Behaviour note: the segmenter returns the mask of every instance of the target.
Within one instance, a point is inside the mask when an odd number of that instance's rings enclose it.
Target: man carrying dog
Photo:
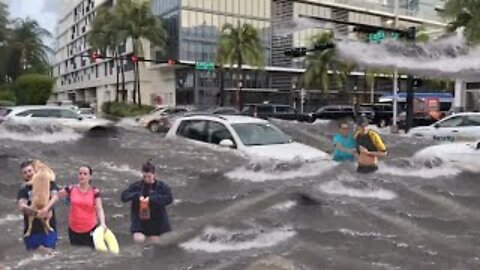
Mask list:
[[[27,231],[28,223],[28,217],[33,215],[36,217],[33,222],[31,234],[28,236],[24,237],[24,242],[25,246],[28,251],[39,251],[43,253],[50,253],[55,249],[57,240],[56,221],[53,206],[58,199],[57,192],[59,189],[54,181],[50,181],[50,195],[51,197],[48,205],[43,209],[39,211],[36,211],[31,207],[32,185],[26,184],[31,180],[35,173],[34,169],[32,165],[32,161],[25,161],[20,164],[21,173],[24,181],[17,195],[17,202],[19,210],[24,214],[24,235]],[[50,225],[54,230],[48,233],[46,233],[42,223],[38,218],[46,218],[50,216]]]

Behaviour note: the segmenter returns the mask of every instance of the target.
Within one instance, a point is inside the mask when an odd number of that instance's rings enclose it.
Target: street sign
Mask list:
[[[196,62],[195,68],[197,69],[195,70],[214,70],[215,68],[215,64],[212,62]]]
[[[382,30],[378,30],[377,32],[368,34],[368,38],[369,42],[375,43],[379,43],[383,40],[387,38],[392,38],[390,39],[398,40],[400,36],[399,33],[394,32],[388,33]]]

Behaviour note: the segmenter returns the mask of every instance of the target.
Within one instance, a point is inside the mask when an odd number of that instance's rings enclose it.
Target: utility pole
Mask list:
[[[392,133],[398,133],[397,117],[398,105],[397,99],[398,91],[398,70],[395,66],[393,77],[393,116],[391,130]],[[398,12],[399,0],[394,0],[394,17],[395,15],[394,22],[394,28],[398,28]]]

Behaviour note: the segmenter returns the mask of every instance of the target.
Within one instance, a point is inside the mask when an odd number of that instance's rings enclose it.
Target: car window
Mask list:
[[[467,116],[465,120],[462,124],[462,126],[475,126],[480,127],[480,116],[476,115],[469,115],[471,116]]]
[[[79,115],[69,110],[59,110],[60,116],[62,118],[76,119],[80,116]]]
[[[27,116],[32,114],[34,113],[30,110],[27,110],[16,114],[16,116],[26,117]]]
[[[290,114],[295,113],[294,109],[289,106],[276,106],[276,113],[283,114]]]
[[[57,110],[39,109],[41,110],[32,110],[23,112],[21,116],[33,115],[32,116],[32,117],[45,118],[55,117],[59,117],[60,115],[59,111]]]
[[[235,141],[234,140],[231,134],[226,127],[222,124],[217,122],[211,121],[209,121],[208,124],[207,134],[208,138],[207,138],[209,143],[218,144],[223,140],[225,139],[229,139],[233,142]]]
[[[273,106],[258,106],[257,109],[257,113],[273,113],[273,108],[274,110]]]
[[[177,108],[173,110],[175,111],[172,113],[176,113],[188,111],[186,109],[182,108]]]
[[[349,113],[353,113],[353,108],[343,108],[342,111],[345,112]],[[363,111],[363,109],[360,110]]]
[[[232,126],[238,135],[245,146],[263,145],[282,144],[289,143],[291,142],[291,138],[273,125],[264,123],[244,123],[240,124],[233,124]]]
[[[200,141],[207,142],[208,140],[206,132],[206,121],[202,120],[186,120],[182,121],[177,132],[177,134],[183,137],[194,140]]]
[[[446,119],[438,124],[440,128],[441,127],[447,128],[450,127],[456,127],[461,126],[463,121],[465,117],[463,116],[455,116],[448,119]]]

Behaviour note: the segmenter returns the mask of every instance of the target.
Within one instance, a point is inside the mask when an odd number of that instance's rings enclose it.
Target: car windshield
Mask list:
[[[243,123],[241,124],[233,124],[232,126],[237,133],[240,138],[242,142],[245,146],[265,145],[280,144],[284,144],[292,142],[291,138],[280,130],[271,124],[265,123]]]

